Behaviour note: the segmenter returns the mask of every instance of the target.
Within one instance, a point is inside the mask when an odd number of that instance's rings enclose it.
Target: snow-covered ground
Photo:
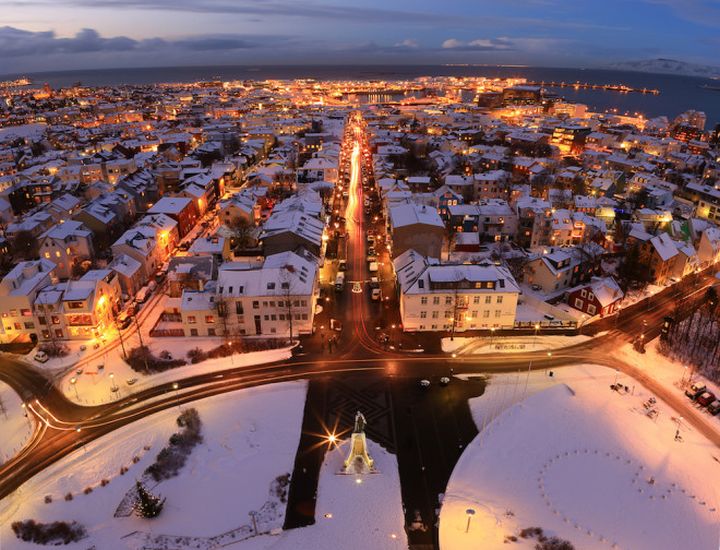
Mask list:
[[[228,357],[208,360],[175,368],[159,373],[147,375],[134,371],[122,358],[120,350],[113,350],[108,353],[106,362],[100,361],[96,364],[83,367],[80,373],[76,370],[67,371],[57,383],[67,398],[81,405],[90,406],[114,401],[156,385],[170,382],[191,376],[230,369],[238,367],[262,364],[288,359],[291,355],[290,347],[278,349],[238,354]],[[149,345],[154,354],[166,349],[171,351],[174,358],[186,358],[186,348],[203,347],[207,350],[220,344],[217,340],[201,341],[162,338],[159,342],[154,341]],[[104,364],[102,370],[97,367]],[[177,340],[172,343],[167,340]],[[127,381],[134,381],[131,385]]]
[[[22,399],[14,390],[3,382],[0,382],[0,464],[5,463],[20,451],[32,435],[34,427],[32,415],[26,413],[22,406]]]
[[[368,440],[369,453],[375,462],[377,473],[360,475],[338,475],[347,456],[349,440],[345,440],[339,447],[327,453],[320,475],[316,513],[316,524],[308,527],[282,532],[275,536],[268,535],[248,540],[238,545],[238,550],[296,550],[300,549],[331,550],[406,549],[408,545],[405,532],[398,470],[396,458],[377,444]]]
[[[660,413],[653,419],[647,416],[644,404],[652,396],[636,382],[631,393],[622,395],[609,389],[618,374],[614,370],[590,365],[555,369],[552,379],[541,372],[493,376],[484,395],[469,402],[480,433],[467,448],[450,478],[440,517],[440,544],[442,549],[487,548],[533,548],[535,541],[506,542],[506,537],[517,536],[521,528],[541,527],[547,536],[556,535],[583,549],[627,548],[635,550],[691,548],[708,549],[717,548],[720,516],[720,451],[698,433],[681,423],[682,442],[674,439],[678,423],[670,409],[660,402],[651,407]],[[468,509],[473,511],[468,530]]]
[[[299,437],[306,392],[306,382],[293,382],[238,391],[194,402],[203,425],[204,442],[194,449],[179,476],[159,483],[152,491],[168,498],[162,515],[154,520],[144,520],[134,516],[117,518],[112,517],[124,495],[167,442],[167,438],[178,429],[175,422],[179,410],[174,408],[134,423],[87,445],[40,473],[0,503],[0,548],[19,549],[35,547],[15,538],[10,528],[12,521],[32,518],[39,521],[75,520],[86,526],[89,535],[75,548],[120,549],[125,548],[138,549],[147,544],[143,534],[205,537],[214,536],[235,528],[251,525],[249,512],[259,510],[268,499],[271,485],[275,477],[292,472]],[[263,530],[280,527],[285,516],[283,507],[274,520],[260,526]],[[124,476],[119,475],[122,465],[130,469]],[[53,503],[44,503],[45,495],[52,495]],[[85,487],[93,487],[92,494],[82,494]],[[68,492],[73,494],[72,501],[63,500]],[[104,488],[99,485],[102,479],[110,480]],[[139,462],[133,465],[133,457],[139,457]],[[145,548],[157,548],[153,543]]]
[[[696,372],[690,367],[679,362],[670,359],[657,351],[659,341],[656,339],[645,346],[646,354],[641,354],[634,350],[632,344],[627,344],[621,347],[616,351],[617,357],[637,367],[667,388],[682,395],[690,382],[704,384],[713,394],[720,398],[720,384],[715,383]],[[720,433],[720,415],[713,417],[702,408],[700,416],[707,424]]]
[[[464,337],[456,337],[452,340],[448,337],[443,338],[441,343],[443,351],[447,353],[468,354],[507,353],[557,349],[586,342],[590,337],[582,335],[573,336],[551,335],[546,336],[539,334],[536,338],[534,335],[528,336]]]

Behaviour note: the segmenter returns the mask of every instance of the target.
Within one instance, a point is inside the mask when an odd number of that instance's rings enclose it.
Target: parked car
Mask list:
[[[368,268],[371,273],[376,273],[378,270],[378,263],[374,261],[370,261],[372,262],[369,262]]]
[[[720,400],[716,399],[711,403],[707,406],[707,410],[711,415],[715,416],[719,414],[720,414]]]
[[[340,271],[337,275],[335,282],[335,289],[337,292],[341,292],[344,290],[345,282],[345,273]]]
[[[49,358],[46,352],[42,351],[39,351],[35,354],[34,359],[39,362],[42,363],[48,362]]]
[[[699,395],[706,391],[706,385],[702,384],[693,384],[685,391],[685,395],[693,401],[695,401]]]
[[[337,319],[331,318],[330,323],[330,329],[334,331],[338,331],[338,332],[342,331],[342,323],[341,321]]]
[[[431,383],[429,380],[425,379],[421,379],[419,382],[419,386],[424,389],[429,388],[431,384]]]
[[[711,392],[705,391],[698,396],[695,400],[700,406],[706,407],[712,403],[716,399],[715,395]]]
[[[373,276],[373,277],[370,278],[370,288],[375,289],[379,289],[380,287],[380,283],[378,277]]]
[[[342,272],[346,271],[347,269],[347,261],[345,260],[340,260],[338,264],[338,270]]]
[[[440,384],[443,386],[447,386],[450,382],[450,378],[448,377],[441,377],[440,380]]]
[[[371,298],[373,301],[377,301],[381,300],[382,296],[381,289],[379,288],[372,288],[371,293]]]

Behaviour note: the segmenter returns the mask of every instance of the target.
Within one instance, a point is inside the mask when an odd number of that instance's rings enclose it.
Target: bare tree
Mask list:
[[[228,226],[232,233],[232,238],[236,249],[244,249],[251,245],[253,238],[253,232],[254,226],[246,217],[233,217],[229,223]]]
[[[280,271],[280,294],[283,298],[283,304],[288,325],[290,344],[293,344],[294,332],[294,317],[298,309],[295,303],[298,301],[294,295],[294,287],[293,283],[294,279],[295,267],[290,264],[286,264]]]

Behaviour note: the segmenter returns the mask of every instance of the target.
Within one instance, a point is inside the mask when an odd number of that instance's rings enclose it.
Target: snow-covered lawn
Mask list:
[[[582,343],[591,338],[583,335],[572,336],[552,335],[547,337],[541,334],[536,337],[532,336],[462,337],[456,337],[452,340],[448,337],[443,338],[441,343],[443,351],[447,353],[470,354],[505,353],[545,350],[552,350]]]
[[[406,549],[408,545],[405,532],[398,470],[396,458],[377,444],[368,440],[369,453],[374,460],[377,473],[361,475],[338,475],[347,456],[349,440],[345,440],[342,445],[327,454],[320,475],[316,513],[316,524],[308,527],[283,532],[275,536],[263,536],[248,540],[238,545],[238,550],[331,550]]]
[[[114,350],[108,353],[107,362],[100,361],[96,364],[83,367],[80,374],[75,370],[68,371],[58,382],[58,386],[67,398],[81,405],[93,405],[111,402],[156,385],[175,381],[191,376],[221,371],[238,367],[262,364],[288,359],[291,355],[290,347],[278,349],[238,354],[228,357],[208,360],[195,364],[190,364],[154,374],[146,375],[134,371],[122,358],[120,350]],[[165,350],[170,350],[174,358],[186,358],[186,348],[200,347],[208,350],[222,343],[215,340],[197,342],[193,340],[167,342],[174,339],[155,339],[161,342],[153,341],[149,348],[155,353]],[[104,364],[104,368],[98,369],[99,364]],[[127,381],[136,380],[130,385]]]
[[[626,344],[616,351],[617,357],[637,367],[667,388],[679,394],[683,394],[691,379],[693,383],[705,384],[710,391],[720,398],[720,384],[715,383],[696,372],[690,367],[679,362],[670,359],[657,351],[659,340],[655,339],[645,346],[646,354],[641,354],[634,350],[632,344]],[[707,424],[720,433],[720,415],[713,417],[702,408],[700,416]]]
[[[169,436],[178,430],[175,420],[179,413],[177,408],[159,413],[116,431],[78,450],[32,479],[0,503],[0,541],[2,548],[17,549],[34,547],[16,539],[10,528],[12,521],[32,518],[40,521],[75,520],[87,527],[89,537],[73,547],[105,549],[143,548],[145,534],[208,537],[251,524],[249,513],[260,509],[269,498],[270,485],[276,477],[292,472],[301,426],[306,390],[306,382],[292,382],[238,391],[194,402],[202,421],[204,442],[194,449],[179,476],[159,483],[152,491],[168,498],[162,514],[154,520],[144,520],[134,516],[117,518],[112,517],[123,497],[165,444]],[[280,527],[284,518],[284,506],[271,525],[261,525],[262,529]],[[46,495],[54,497],[52,504],[43,503]],[[130,469],[125,475],[119,476],[122,465]],[[95,489],[88,495],[82,494],[86,486]],[[105,487],[98,486],[103,478],[111,482]],[[73,493],[72,501],[63,500],[67,493]],[[124,538],[135,531],[140,534]],[[141,459],[133,465],[135,456]]]
[[[31,414],[27,415],[22,407],[22,399],[12,388],[0,381],[0,464],[5,463],[20,451],[32,435],[34,426]]]
[[[517,536],[522,528],[541,527],[548,536],[556,535],[571,542],[578,549],[626,548],[636,550],[658,550],[684,548],[712,549],[717,547],[720,498],[720,451],[698,433],[682,423],[682,442],[674,439],[678,424],[671,409],[660,402],[652,406],[660,413],[654,420],[646,415],[644,404],[651,396],[641,385],[633,383],[635,392],[622,395],[609,389],[617,376],[614,370],[596,366],[580,366],[555,369],[553,379],[538,371],[527,379],[525,374],[492,376],[486,394],[469,402],[480,433],[467,448],[450,478],[440,517],[440,544],[442,549],[533,548],[535,541],[504,542],[508,536]],[[473,511],[468,530],[468,509]]]

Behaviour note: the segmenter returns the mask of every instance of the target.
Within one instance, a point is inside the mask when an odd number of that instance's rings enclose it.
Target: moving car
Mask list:
[[[706,391],[698,396],[695,401],[700,405],[704,407],[708,406],[716,399],[715,396],[712,392]]]
[[[330,323],[330,329],[338,332],[342,331],[342,323],[341,321],[337,319],[331,318]]]
[[[720,400],[717,399],[711,403],[707,406],[707,410],[711,415],[715,416],[719,414],[720,414]]]
[[[382,293],[380,288],[373,288],[371,292],[371,298],[374,302],[375,301],[381,300],[382,296]]]
[[[378,270],[378,263],[375,261],[371,261],[368,266],[369,271],[372,273],[376,273]]]

